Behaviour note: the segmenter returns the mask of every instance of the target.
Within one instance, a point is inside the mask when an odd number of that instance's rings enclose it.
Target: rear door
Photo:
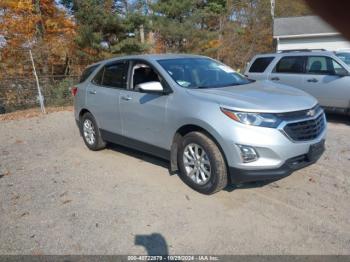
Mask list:
[[[303,75],[305,71],[305,67],[306,57],[302,56],[283,56],[277,63],[275,67],[269,75],[268,79],[274,82],[288,85],[294,87],[302,89],[301,84],[303,80]]]
[[[122,129],[121,116],[119,108],[119,99],[120,91],[126,89],[128,68],[128,62],[123,61],[109,63],[102,67],[92,80],[87,89],[87,104],[89,109],[95,117],[100,129],[117,134],[122,134]]]
[[[332,58],[328,56],[308,56],[306,66],[306,72],[303,78],[302,86],[304,90],[318,99],[319,103],[323,106],[327,107],[348,108],[350,104],[350,76],[339,76],[337,73],[346,70],[343,66]]]

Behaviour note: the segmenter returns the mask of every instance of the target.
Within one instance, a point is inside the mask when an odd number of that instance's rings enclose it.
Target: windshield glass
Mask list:
[[[348,65],[350,65],[350,52],[348,53],[337,53],[336,55],[344,62]]]
[[[246,84],[252,82],[240,74],[239,74],[229,67],[214,60],[207,58],[179,58],[175,59],[159,60],[157,61],[179,85],[186,88],[210,88],[221,87]]]

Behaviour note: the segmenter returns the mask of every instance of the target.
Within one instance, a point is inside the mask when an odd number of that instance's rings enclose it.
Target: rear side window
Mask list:
[[[80,78],[79,83],[81,83],[85,81],[92,73],[99,65],[93,65],[95,66],[91,66],[85,69],[82,74]]]
[[[107,65],[104,67],[97,73],[92,82],[98,85],[103,85],[101,86],[120,88],[126,88],[127,84],[128,63],[124,62],[118,62],[120,63],[115,63]]]
[[[262,57],[255,59],[255,60],[249,70],[249,72],[254,73],[260,73],[264,72],[274,58],[275,57]]]
[[[305,63],[305,57],[301,56],[289,56],[281,58],[281,59],[277,64],[275,69],[274,72],[279,73],[290,73],[299,74],[304,73]]]

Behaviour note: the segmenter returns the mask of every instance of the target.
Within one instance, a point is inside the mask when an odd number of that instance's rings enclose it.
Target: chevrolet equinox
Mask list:
[[[177,172],[182,180],[193,189],[205,194],[212,194],[222,189],[230,183],[240,183],[261,180],[275,180],[286,176],[296,170],[316,162],[323,153],[326,133],[326,121],[324,113],[316,99],[301,90],[267,81],[252,81],[237,73],[228,66],[208,57],[191,55],[162,54],[131,56],[110,59],[89,66],[83,73],[79,84],[72,88],[75,102],[75,118],[81,134],[87,147],[92,150],[99,150],[105,147],[107,142],[115,143],[142,151],[169,160],[171,172]]]

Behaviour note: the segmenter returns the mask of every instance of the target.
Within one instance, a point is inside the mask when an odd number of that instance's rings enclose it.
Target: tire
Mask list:
[[[196,132],[191,132],[184,136],[180,144],[177,157],[180,173],[180,178],[189,186],[193,189],[203,194],[207,194],[207,195],[215,193],[221,190],[227,186],[228,179],[226,163],[222,153],[214,141],[205,134],[204,133],[195,131]],[[198,154],[191,154],[191,152],[196,151],[196,144],[198,147]],[[195,165],[191,163],[195,161]],[[198,160],[191,160],[196,159]]]
[[[106,147],[106,143],[102,138],[101,134],[95,119],[91,113],[87,112],[82,116],[80,125],[81,131],[82,136],[85,144],[89,149],[93,151],[97,151],[102,149]],[[87,127],[88,126],[84,127],[85,124],[90,125],[91,123],[92,130]]]

